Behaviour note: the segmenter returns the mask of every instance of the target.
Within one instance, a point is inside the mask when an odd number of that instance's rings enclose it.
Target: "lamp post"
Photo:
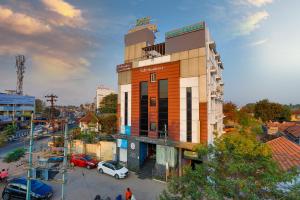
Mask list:
[[[27,185],[26,200],[30,200],[31,198],[30,193],[31,195],[31,182],[32,166],[32,155],[33,139],[33,131],[34,127],[33,120],[34,115],[32,112],[31,117],[31,124],[30,137],[29,154],[29,165],[27,173]]]

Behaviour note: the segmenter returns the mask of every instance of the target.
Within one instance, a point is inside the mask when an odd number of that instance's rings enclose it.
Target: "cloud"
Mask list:
[[[52,30],[50,26],[50,25],[47,24],[37,19],[25,14],[16,12],[8,8],[6,8],[0,5],[0,25],[1,27],[9,29],[18,33],[26,35],[39,34],[47,32],[49,32]]]
[[[58,14],[58,17],[54,17],[56,18],[50,20],[51,23],[55,25],[62,26],[66,25],[72,27],[78,27],[82,26],[87,23],[86,22],[82,16],[82,12],[81,10],[74,7],[74,6],[63,0],[42,0],[42,2],[46,7],[49,10]]]
[[[263,44],[267,42],[269,40],[267,39],[263,39],[255,42],[250,43],[249,46],[254,46],[252,47],[257,46],[258,46]]]
[[[269,16],[268,12],[264,11],[259,11],[247,17],[246,19],[239,23],[237,33],[236,31],[236,35],[247,35],[254,31],[256,29],[260,27],[260,23],[264,20],[266,20]]]
[[[265,5],[273,3],[273,0],[233,0],[232,3],[238,5],[249,5],[259,7],[261,7]]]

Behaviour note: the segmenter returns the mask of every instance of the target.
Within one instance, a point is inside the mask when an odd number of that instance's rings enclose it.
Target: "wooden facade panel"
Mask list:
[[[169,138],[176,141],[179,141],[180,135],[180,131],[179,127],[180,121],[180,104],[179,106],[180,98],[179,87],[180,67],[180,63],[179,61],[173,62],[139,68],[132,69],[132,125],[131,129],[134,136],[139,136],[139,124],[140,102],[140,82],[144,81],[148,81],[148,97],[149,101],[148,108],[149,115],[148,113],[149,130],[151,121],[155,123],[158,128],[158,86],[159,80],[167,79],[168,81],[168,118],[168,126]],[[148,133],[148,137],[153,138],[157,138],[158,136],[157,132],[149,131]],[[150,82],[150,73],[156,73],[157,81],[155,82]],[[150,106],[150,98],[156,98],[156,106]]]
[[[200,103],[199,106],[199,111],[200,127],[200,141],[201,143],[205,143],[206,144],[208,140],[208,125],[207,108],[207,104],[206,102],[204,103]]]

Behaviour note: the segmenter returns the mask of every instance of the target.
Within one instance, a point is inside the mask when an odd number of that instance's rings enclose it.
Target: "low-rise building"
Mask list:
[[[14,120],[15,121],[22,121],[32,113],[35,111],[35,97],[31,96],[18,95],[16,94],[0,93],[0,123],[10,122]]]
[[[294,143],[283,136],[278,138],[277,138],[270,141],[266,143],[270,148],[272,152],[272,156],[274,160],[278,163],[281,168],[282,169],[286,171],[290,170],[290,169],[295,167],[300,169],[300,146]]]
[[[300,145],[300,124],[293,126],[287,128],[284,132],[287,137],[292,141]]]
[[[291,117],[291,121],[299,121],[300,123],[300,110],[295,110],[293,111],[292,112]]]
[[[99,121],[96,115],[92,112],[88,112],[86,115],[79,120],[79,126],[82,132],[83,131],[93,131],[98,132],[99,130]]]

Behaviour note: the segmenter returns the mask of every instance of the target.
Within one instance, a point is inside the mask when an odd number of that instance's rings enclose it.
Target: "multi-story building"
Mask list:
[[[100,104],[104,97],[110,94],[115,93],[115,91],[109,88],[103,86],[99,86],[98,88],[97,86],[96,93],[96,108],[98,109],[100,108]]]
[[[118,98],[118,125],[121,133],[117,135],[118,141],[119,160],[127,163],[128,168],[138,170],[149,160],[155,161],[154,173],[162,174],[167,170],[174,170],[181,174],[182,165],[198,163],[197,155],[193,150],[198,143],[209,144],[213,143],[215,137],[223,133],[223,84],[222,75],[223,65],[215,43],[212,39],[205,23],[201,22],[181,28],[167,32],[163,43],[155,44],[156,25],[149,23],[149,17],[137,21],[137,25],[125,34],[125,53],[124,64],[117,65],[119,93]]]
[[[27,96],[19,95],[14,94],[0,93],[0,123],[2,120],[2,123],[6,122],[10,122],[13,120],[23,120],[25,116],[30,116],[31,113],[35,111],[35,97],[31,96]]]

